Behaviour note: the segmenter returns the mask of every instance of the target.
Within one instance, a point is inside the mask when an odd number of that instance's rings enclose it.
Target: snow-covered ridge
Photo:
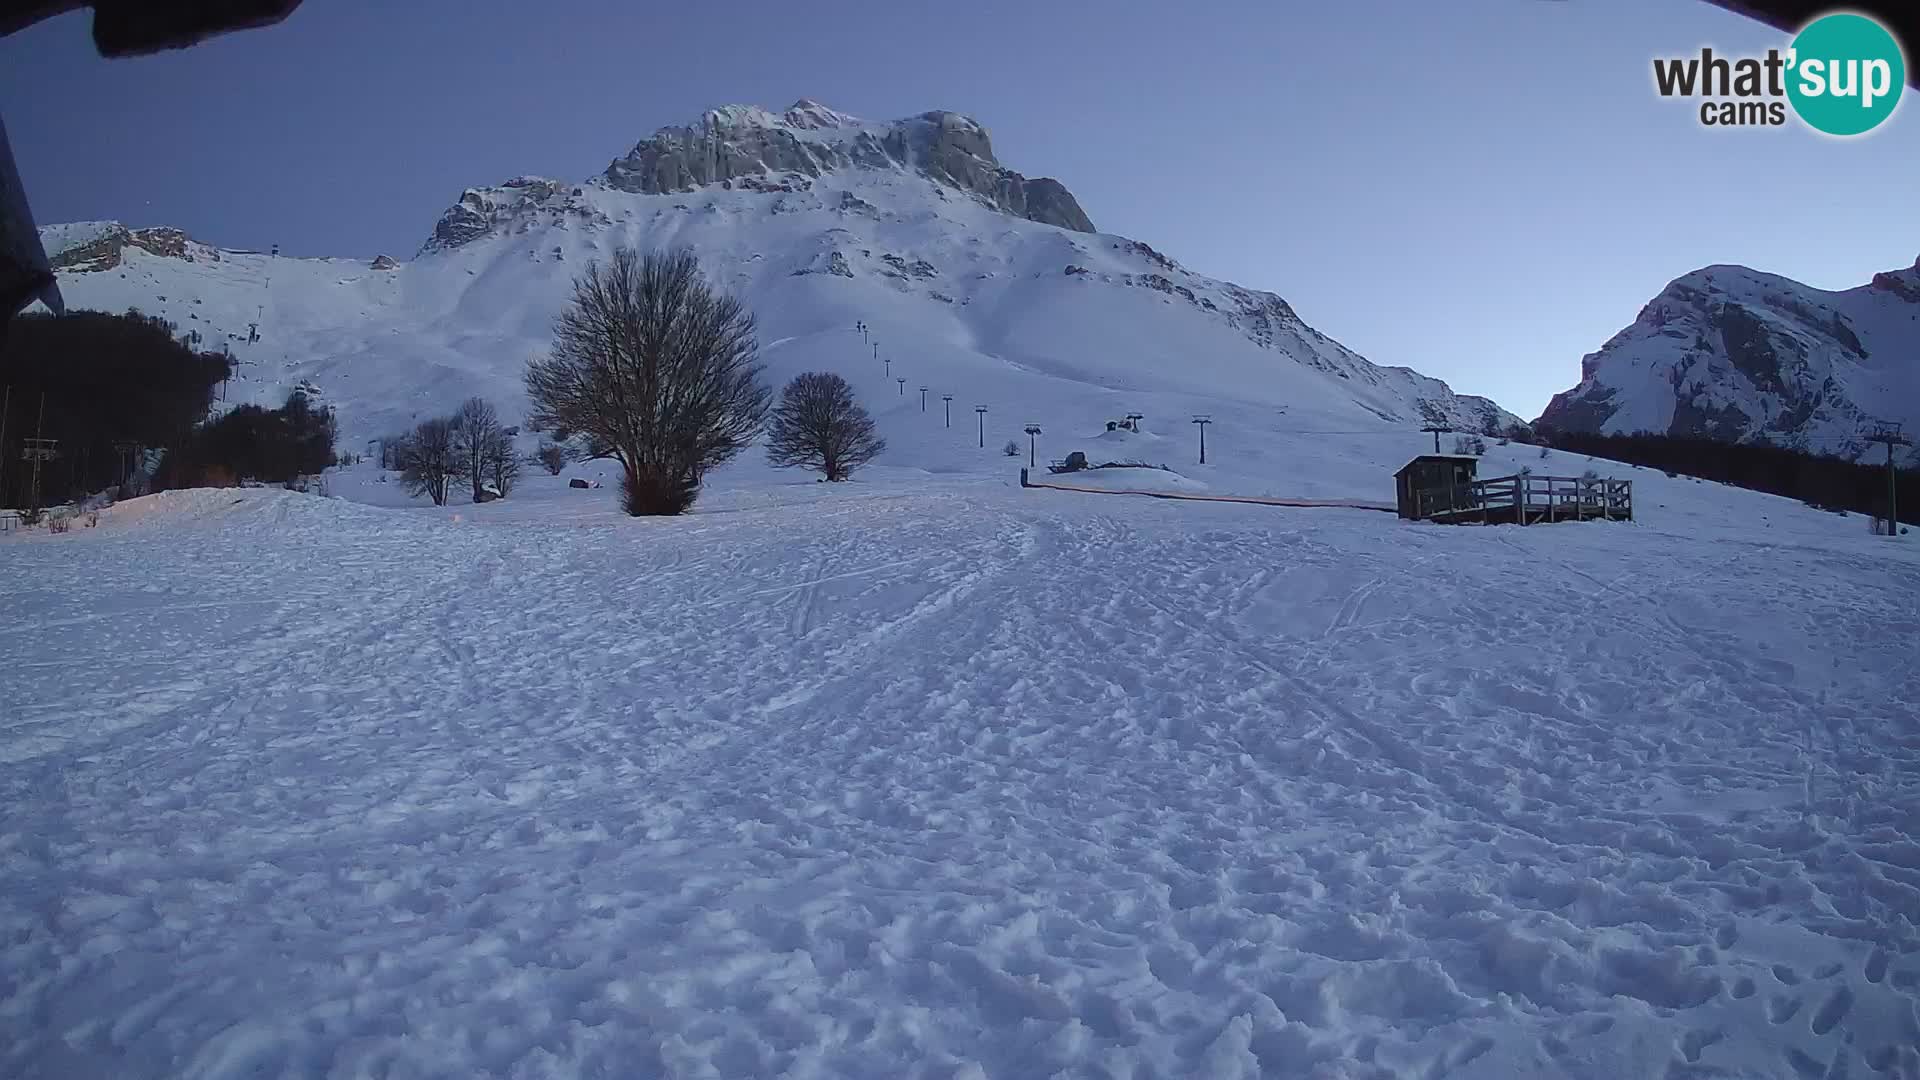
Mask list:
[[[752,105],[729,105],[707,111],[692,125],[662,127],[588,183],[635,194],[686,194],[708,186],[771,193],[801,192],[826,173],[847,170],[913,171],[970,195],[1002,213],[1081,232],[1095,232],[1093,224],[1064,185],[1050,178],[1028,178],[996,161],[986,127],[970,117],[950,111],[934,111],[878,125],[803,98],[780,115]],[[440,220],[422,252],[452,249],[528,213],[549,210],[569,212],[582,192],[575,184],[535,177],[520,177],[495,187],[468,189]]]
[[[987,129],[975,119],[951,111],[933,111],[885,124],[872,124],[803,98],[779,116],[755,106],[735,105],[707,111],[695,125],[664,127],[609,166],[599,181],[619,190],[648,194],[687,192],[712,183],[727,186],[739,181],[792,182],[843,169],[910,169],[971,194],[1004,213],[1083,232],[1095,229],[1073,196],[1057,180],[1030,179],[998,163]]]
[[[193,240],[180,229],[164,226],[133,229],[117,222],[86,222],[42,228],[40,238],[55,271],[82,273],[110,270],[120,265],[125,249],[130,246],[156,256],[192,262],[198,260],[217,261],[222,257],[219,249]]]
[[[1855,457],[1869,446],[1861,436],[1879,420],[1920,425],[1920,259],[1913,267],[1876,274],[1869,284],[1835,293],[1738,265],[1713,265],[1677,278],[1641,310],[1635,321],[1582,361],[1582,382],[1552,400],[1539,422],[1564,430],[1615,433],[1649,432],[1737,441],[1764,441],[1842,456]]]
[[[955,113],[931,113],[892,125],[873,125],[805,101],[783,115],[739,106],[710,112],[703,124],[740,147],[766,131],[824,161],[871,145],[882,165],[736,175],[686,191],[631,191],[601,178],[577,182],[531,175],[468,191],[441,219],[424,251],[411,261],[295,258],[209,247],[170,229],[92,223],[43,229],[69,305],[116,311],[137,307],[234,351],[241,363],[229,399],[274,402],[300,384],[321,386],[350,437],[381,436],[478,392],[512,413],[524,407],[520,375],[527,358],[546,347],[574,275],[618,246],[692,247],[715,282],[744,298],[758,315],[775,377],[812,367],[876,381],[876,406],[902,403],[895,374],[1079,431],[1140,408],[1168,413],[1245,410],[1250,423],[1343,431],[1413,426],[1432,419],[1466,430],[1504,430],[1519,418],[1409,368],[1375,365],[1304,322],[1280,296],[1205,277],[1136,239],[1069,229],[1009,212],[966,182],[999,175],[984,129]],[[863,321],[884,352],[852,330]]]

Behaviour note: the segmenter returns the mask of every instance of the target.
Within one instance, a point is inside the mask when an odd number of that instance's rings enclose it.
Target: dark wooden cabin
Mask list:
[[[1401,518],[1447,524],[1527,524],[1591,520],[1632,521],[1631,481],[1602,478],[1590,473],[1580,477],[1541,476],[1525,470],[1510,476],[1477,479],[1478,458],[1456,455],[1421,455],[1396,472],[1396,512]]]
[[[1467,493],[1476,478],[1478,458],[1472,456],[1434,454],[1417,456],[1396,472],[1396,507],[1399,518],[1419,519],[1431,515],[1436,501],[1450,505],[1467,500]],[[1447,497],[1454,492],[1459,492],[1457,500]]]

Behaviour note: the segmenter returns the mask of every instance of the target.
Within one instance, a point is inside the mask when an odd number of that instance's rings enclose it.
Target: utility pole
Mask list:
[[[951,401],[954,399],[952,394],[941,395],[945,409],[945,427],[951,428]]]
[[[979,419],[980,428],[979,433],[979,446],[984,449],[984,418],[988,410],[987,406],[982,405],[974,407]]]
[[[920,403],[920,410],[924,413],[927,407],[927,395],[930,387],[924,386],[919,387]]]
[[[1036,467],[1036,435],[1043,433],[1041,428],[1038,424],[1030,423],[1025,426],[1024,430],[1030,437],[1030,449],[1029,460],[1030,468]]]
[[[1196,414],[1191,422],[1198,426],[1200,435],[1199,444],[1199,464],[1206,464],[1206,454],[1205,431],[1207,426],[1212,422],[1209,414]]]
[[[1884,443],[1886,447],[1886,459],[1888,486],[1888,504],[1887,509],[1888,535],[1894,537],[1899,536],[1899,521],[1897,513],[1897,472],[1894,462],[1894,446],[1899,445],[1912,445],[1912,440],[1902,435],[1900,423],[1879,422],[1866,440],[1870,443]]]
[[[1441,452],[1440,445],[1440,434],[1451,430],[1448,426],[1430,424],[1419,429],[1423,432],[1431,432],[1434,436],[1434,452],[1437,456]]]
[[[896,377],[896,381],[899,386],[899,395],[904,397],[904,386],[907,380],[903,377]]]

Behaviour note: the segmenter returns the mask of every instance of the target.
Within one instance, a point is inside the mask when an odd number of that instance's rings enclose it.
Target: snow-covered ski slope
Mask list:
[[[525,177],[465,193],[416,257],[374,270],[372,260],[301,259],[222,250],[171,235],[116,245],[100,237],[126,228],[111,223],[52,226],[42,231],[69,306],[119,311],[132,306],[202,332],[204,347],[230,346],[242,363],[228,398],[275,403],[301,382],[317,385],[352,439],[392,434],[477,392],[498,401],[511,424],[525,409],[521,378],[527,359],[545,350],[574,276],[620,246],[692,248],[716,284],[742,297],[755,312],[771,377],[778,381],[812,368],[851,376],[871,409],[892,413],[900,403],[900,376],[917,413],[919,386],[950,395],[960,415],[986,404],[1011,433],[1028,421],[1078,429],[1137,410],[1162,419],[1192,411],[1227,413],[1245,430],[1408,430],[1433,417],[1470,431],[1515,424],[1517,417],[1408,368],[1374,365],[1308,325],[1279,297],[1196,275],[1142,242],[1019,218],[927,170],[884,158],[804,173],[758,173],[659,194],[620,189],[605,176],[575,184]],[[790,136],[809,147],[865,146],[878,128],[833,112],[798,106],[783,117],[754,110],[717,110],[703,119],[702,137],[753,150],[764,136]],[[945,451],[919,454],[912,420],[883,414],[880,427],[907,465],[947,468]]]
[[[818,485],[746,460],[721,471],[691,517],[624,519],[611,485],[584,492],[542,475],[501,504],[403,509],[261,490],[176,492],[115,506],[95,529],[1,537],[0,862],[0,1074],[23,1080],[86,1077],[1680,1077],[1920,1077],[1920,675],[1920,550],[1788,501],[1639,471],[1638,523],[1444,529],[1359,510],[1271,508],[1018,489],[1012,476],[877,466],[852,485]],[[405,503],[364,466],[332,478],[335,492]]]

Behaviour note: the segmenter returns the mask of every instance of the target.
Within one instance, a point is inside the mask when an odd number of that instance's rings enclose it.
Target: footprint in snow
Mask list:
[[[1842,985],[1825,1000],[1812,1019],[1811,1026],[1815,1035],[1823,1035],[1832,1030],[1845,1016],[1852,1006],[1854,999],[1853,993],[1849,987]]]

